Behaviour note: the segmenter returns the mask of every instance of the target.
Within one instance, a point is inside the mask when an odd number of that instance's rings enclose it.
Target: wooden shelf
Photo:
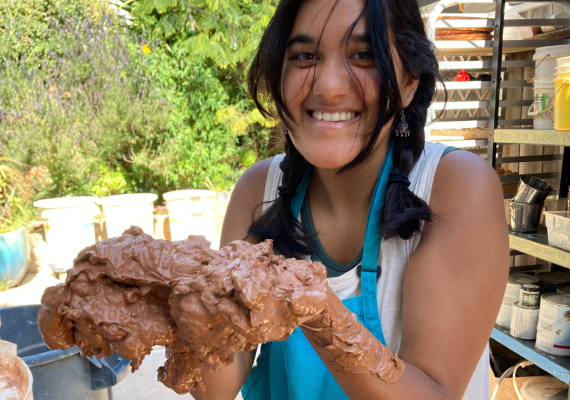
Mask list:
[[[552,263],[568,268],[570,268],[570,252],[553,246],[548,243],[547,235],[539,232],[540,233],[526,233],[510,232],[509,240],[510,248]]]
[[[454,55],[461,56],[475,55],[486,56],[492,56],[493,52],[493,40],[454,41],[436,40],[435,42],[438,56],[450,56]],[[509,54],[535,50],[540,47],[570,44],[570,39],[551,39],[539,40],[530,38],[527,40],[505,40],[503,43],[503,54]]]
[[[496,129],[494,132],[494,143],[522,144],[551,145],[556,146],[570,146],[570,131],[543,130],[533,129]]]
[[[527,340],[516,338],[510,335],[509,330],[505,328],[496,325],[490,337],[513,351],[544,370],[558,379],[566,383],[570,383],[570,357],[554,356],[540,351],[535,348],[535,340]]]

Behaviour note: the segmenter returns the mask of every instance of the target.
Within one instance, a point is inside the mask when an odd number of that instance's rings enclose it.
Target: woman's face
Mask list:
[[[374,128],[379,108],[378,89],[378,75],[371,54],[367,24],[363,18],[359,21],[347,43],[345,36],[363,8],[364,0],[340,0],[327,22],[333,2],[329,0],[305,0],[299,10],[289,40],[284,62],[282,86],[284,101],[294,120],[287,122],[294,145],[313,166],[326,169],[338,169],[350,162],[359,154],[366,142],[365,138]],[[385,142],[390,134],[388,124],[377,143]],[[353,70],[354,77],[349,73],[347,62]],[[398,69],[399,57],[394,57]]]

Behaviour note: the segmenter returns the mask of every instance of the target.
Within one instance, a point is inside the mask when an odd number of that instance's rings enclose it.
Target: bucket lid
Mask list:
[[[568,385],[554,377],[550,376],[542,376],[527,380],[524,384],[521,389],[524,398],[530,400],[566,400],[568,397]]]
[[[544,301],[548,301],[549,302],[557,305],[570,306],[570,296],[569,294],[559,293],[546,293],[548,294],[543,294],[541,298],[543,302]]]
[[[570,56],[566,56],[568,57],[563,57],[557,58],[557,66],[559,67],[570,66]]]
[[[541,77],[535,77],[533,81],[535,82],[533,83],[541,83],[543,84],[548,83],[552,83],[554,78],[553,74],[549,76]]]
[[[181,200],[197,199],[206,198],[217,198],[217,192],[209,190],[179,190],[177,191],[168,192],[163,194],[163,199],[168,201]]]
[[[534,56],[533,57],[534,60],[540,60],[544,58],[547,54],[551,55],[547,58],[556,58],[568,56],[570,53],[570,45],[558,45],[556,46],[549,46],[537,48]]]
[[[78,197],[69,197],[57,198],[38,200],[33,203],[34,207],[48,209],[54,209],[69,208],[82,207],[92,205],[99,199],[95,196],[80,196]]]
[[[522,274],[510,274],[508,278],[508,283],[521,285],[524,284],[530,284],[537,283],[538,279],[535,277],[530,275]]]
[[[543,281],[551,283],[559,284],[570,283],[570,273],[558,272],[544,272],[538,274],[538,278]]]
[[[108,207],[113,207],[126,206],[140,204],[144,204],[153,202],[159,197],[155,194],[147,193],[138,193],[136,194],[128,194],[109,196],[101,198],[96,201],[97,204]]]
[[[540,292],[540,288],[538,285],[530,284],[523,284],[522,287],[523,290],[529,292],[534,293],[538,293]]]

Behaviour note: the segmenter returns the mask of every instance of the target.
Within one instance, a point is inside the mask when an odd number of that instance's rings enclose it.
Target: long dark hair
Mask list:
[[[359,20],[366,17],[370,36],[372,54],[379,77],[379,108],[375,125],[360,153],[338,172],[342,173],[362,163],[371,153],[383,128],[393,119],[396,125],[403,108],[391,48],[398,52],[403,69],[414,77],[419,78],[419,86],[410,104],[405,111],[411,134],[406,138],[401,138],[392,133],[394,143],[393,162],[393,173],[409,174],[422,153],[425,144],[424,131],[428,108],[434,94],[437,80],[442,81],[433,45],[427,38],[418,5],[416,0],[366,0],[363,10],[357,20],[351,26],[345,37],[350,37]],[[287,42],[297,14],[303,0],[281,0],[262,38],[248,75],[249,91],[260,112],[267,117],[273,117],[262,97],[267,95],[274,104],[279,118],[285,122],[285,116],[292,119],[284,101],[281,88],[283,66]],[[274,249],[287,257],[301,257],[312,252],[312,239],[291,213],[291,199],[303,176],[306,161],[293,144],[290,137],[286,135],[285,151],[286,155],[280,166],[283,172],[282,193],[262,216],[253,222],[247,234],[261,240],[274,239]],[[432,221],[433,213],[426,203],[409,190],[407,185],[400,180],[389,185],[382,210],[381,233],[385,240],[399,235],[403,239],[408,239],[421,228],[422,221]],[[330,11],[332,15],[338,0]],[[354,73],[347,67],[354,78]]]

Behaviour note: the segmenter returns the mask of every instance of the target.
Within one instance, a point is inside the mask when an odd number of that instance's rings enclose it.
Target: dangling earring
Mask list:
[[[401,116],[401,120],[398,124],[395,130],[396,137],[409,137],[410,135],[409,124],[406,122],[405,117],[404,110],[402,110]]]
[[[284,136],[288,135],[288,130],[285,124],[283,124],[282,128],[282,132]]]

